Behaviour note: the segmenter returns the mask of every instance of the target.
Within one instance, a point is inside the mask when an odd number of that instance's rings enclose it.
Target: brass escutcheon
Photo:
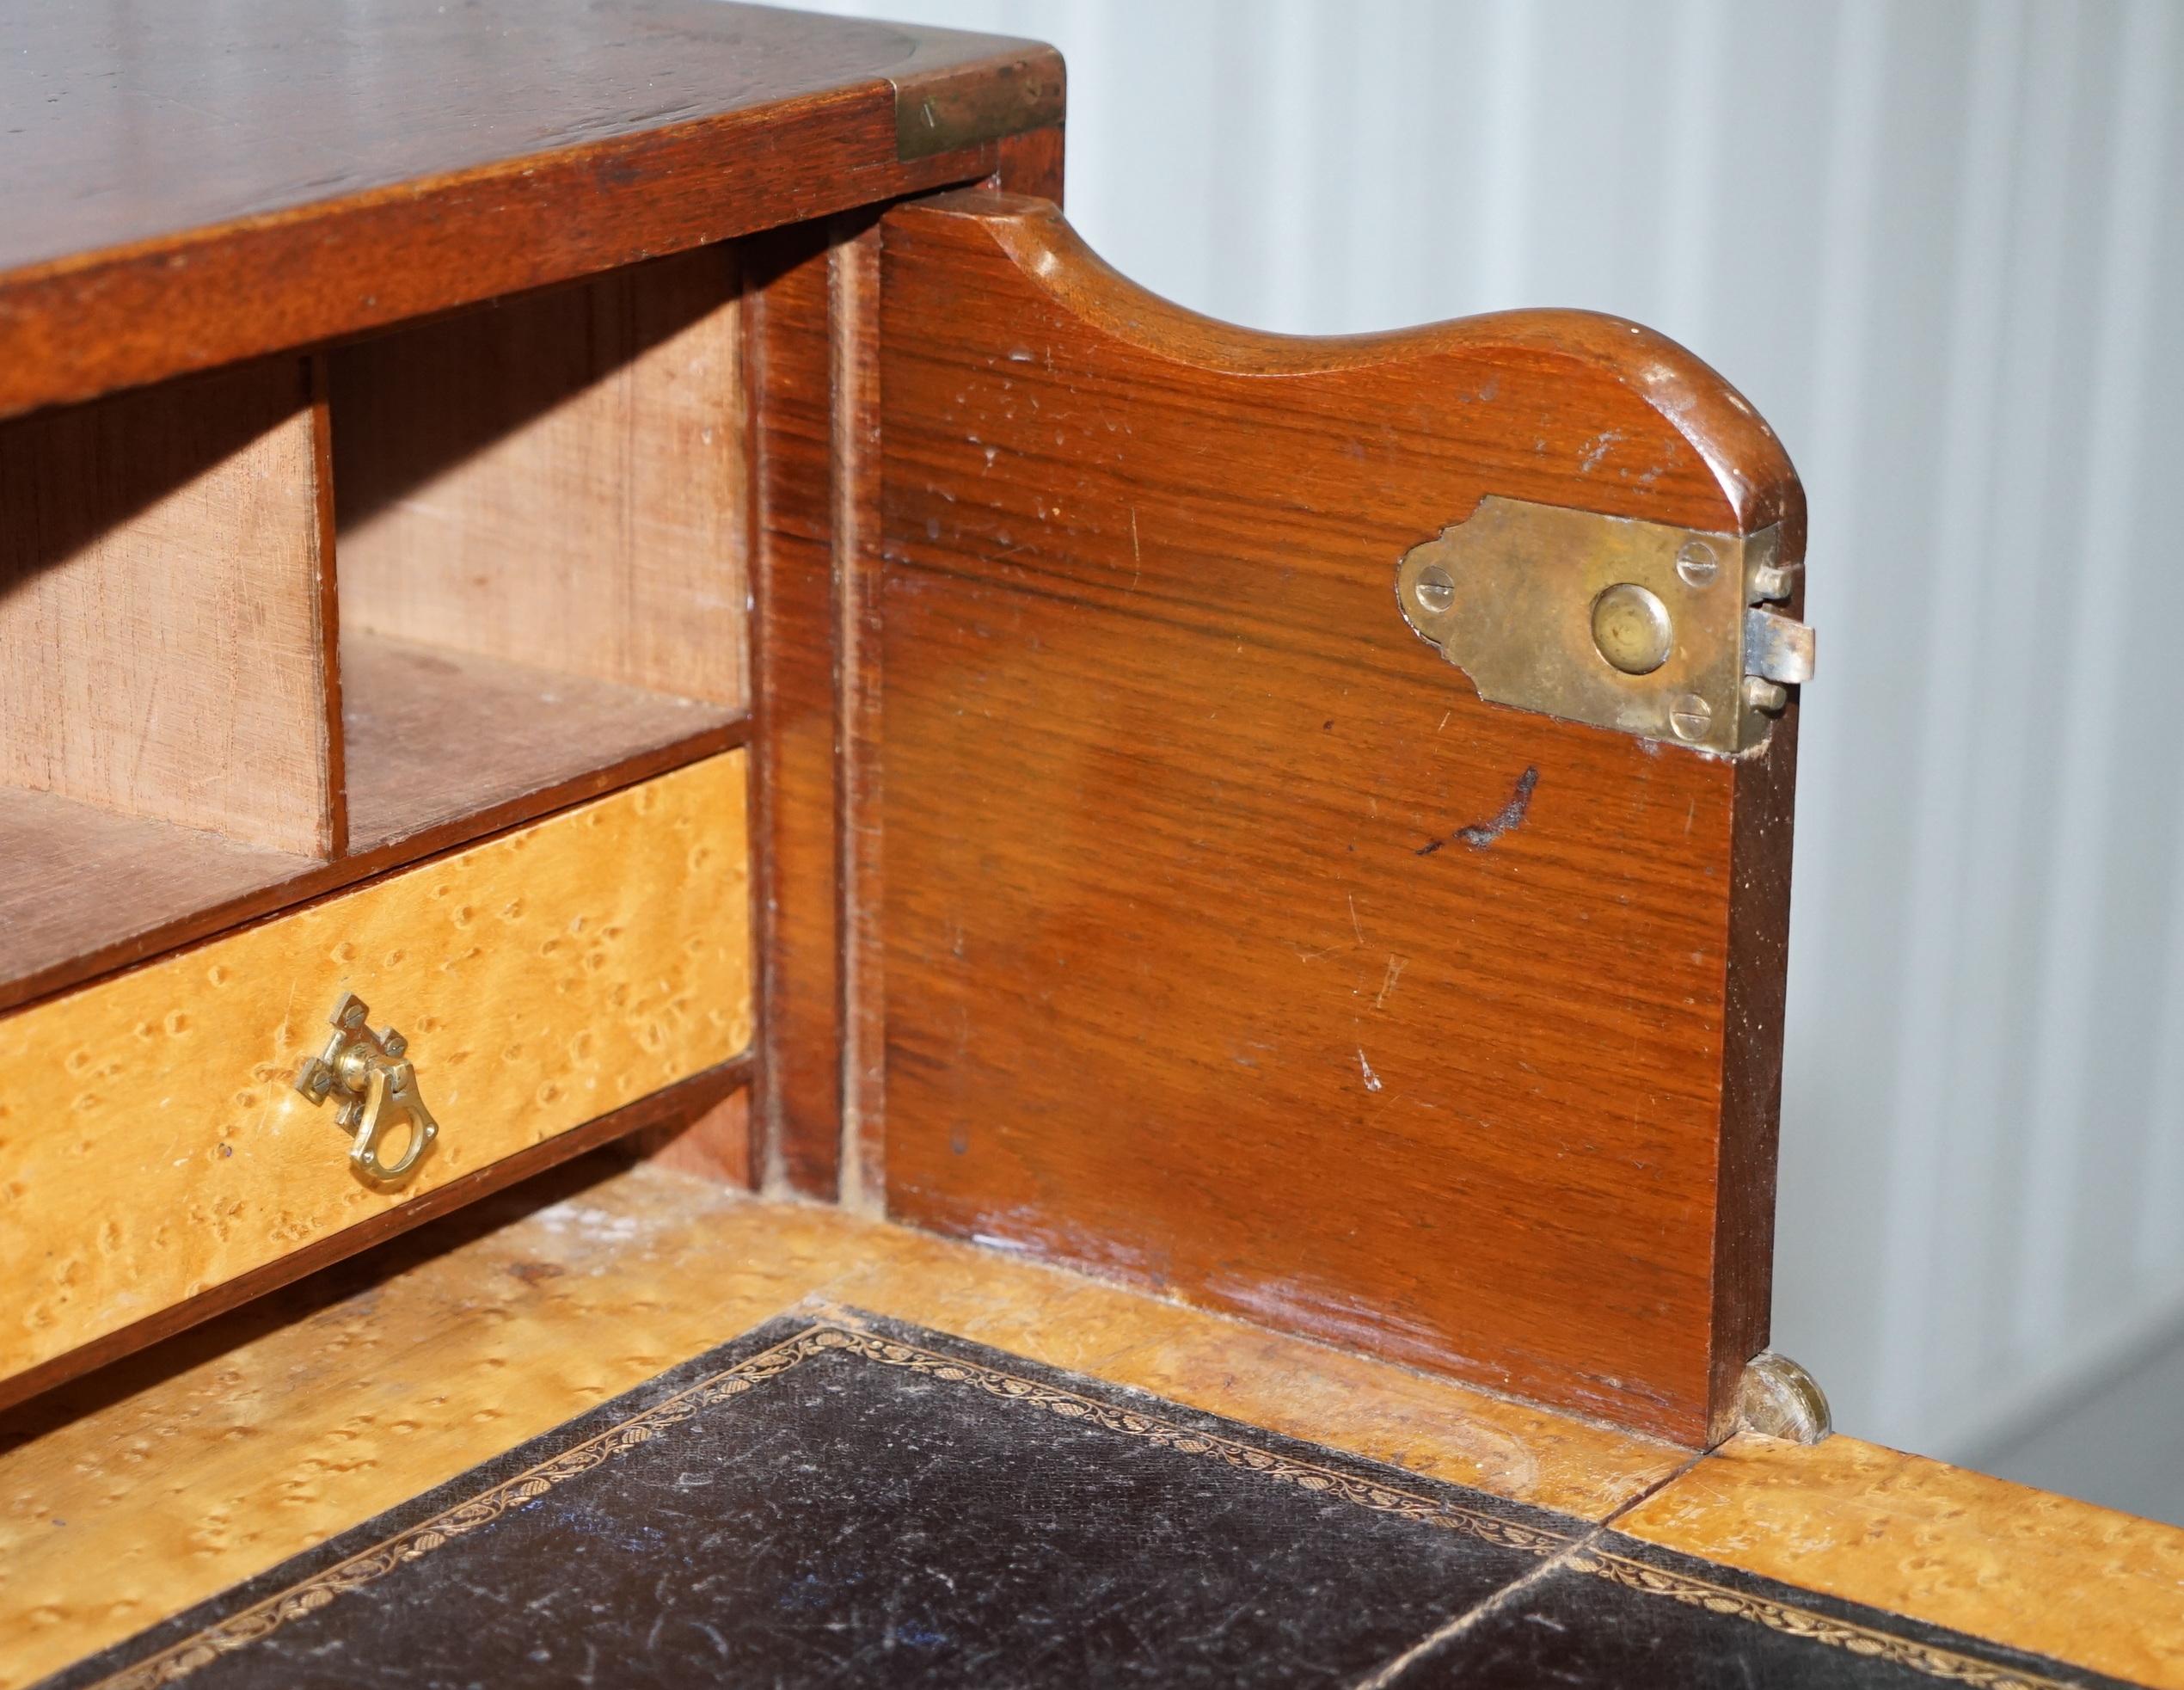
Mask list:
[[[420,1095],[414,1067],[406,1059],[407,1042],[392,1026],[376,1036],[368,1026],[368,1007],[353,992],[346,993],[328,1019],[335,1029],[321,1054],[306,1060],[295,1080],[295,1089],[316,1104],[338,1096],[337,1125],[353,1135],[349,1158],[353,1171],[369,1184],[383,1187],[397,1184],[411,1174],[438,1134],[437,1125]],[[380,1159],[379,1145],[388,1128],[398,1119],[408,1122],[408,1141],[398,1160],[390,1165]]]

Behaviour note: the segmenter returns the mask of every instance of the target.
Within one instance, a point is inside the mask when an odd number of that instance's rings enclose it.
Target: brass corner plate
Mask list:
[[[1749,536],[1709,533],[1489,495],[1468,519],[1406,552],[1397,569],[1397,599],[1406,621],[1469,678],[1483,700],[1717,753],[1733,754],[1764,746],[1788,692],[1813,673],[1813,635],[1807,625],[1768,606],[1789,597],[1795,564],[1782,561],[1778,525]]]
[[[1051,47],[1024,42],[1015,53],[959,63],[913,67],[891,79],[894,91],[898,159],[906,163],[1061,123],[1065,109],[1065,73],[1061,56]]]

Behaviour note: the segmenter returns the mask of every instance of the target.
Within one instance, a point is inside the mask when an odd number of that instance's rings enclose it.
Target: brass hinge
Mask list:
[[[1789,599],[1796,565],[1782,561],[1779,526],[1747,536],[1708,532],[1488,495],[1469,519],[1405,553],[1397,575],[1398,605],[1410,626],[1467,674],[1484,700],[1713,752],[1733,754],[1761,746],[1794,686],[1813,673],[1813,630],[1772,606]]]

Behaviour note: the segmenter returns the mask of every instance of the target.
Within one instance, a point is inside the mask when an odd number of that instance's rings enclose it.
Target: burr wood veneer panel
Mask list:
[[[2184,1687],[2184,1530],[1839,1435],[1810,1447],[1745,1433],[1648,1495],[1617,1521],[1618,1529],[1637,1539],[1841,1598],[1895,1611],[2150,1686]]]
[[[0,1281],[14,1289],[0,1331],[0,1380],[25,1371],[741,1053],[752,1028],[744,753],[703,762],[0,1020]],[[366,1186],[352,1173],[331,1107],[316,1108],[291,1088],[299,1064],[325,1042],[328,1014],[348,990],[368,1001],[374,1025],[400,1028],[440,1136],[408,1183],[391,1192]]]
[[[315,1546],[702,1350],[720,1335],[786,1311],[881,1313],[1441,1481],[1547,1508],[1739,1569],[2147,1683],[2184,1686],[2184,1623],[2174,1595],[2184,1534],[1837,1438],[1813,1448],[1742,1437],[1696,1464],[1675,1449],[1228,1319],[813,1205],[763,1203],[650,1166],[600,1177],[598,1158],[511,1192],[0,1417],[0,1686],[13,1690]],[[1819,1668],[1838,1682],[1861,1664],[1836,1654]]]
[[[891,1213],[1698,1444],[1726,1430],[1736,1377],[1766,1334],[1793,717],[1760,755],[1731,761],[1490,705],[1402,624],[1393,590],[1398,558],[1494,494],[1721,532],[1785,525],[1788,556],[1802,555],[1802,498],[1781,446],[1741,399],[1687,353],[1629,324],[1577,313],[1519,313],[1390,335],[1319,342],[1255,335],[1193,317],[1114,277],[1043,202],[967,194],[893,212],[884,228],[882,328],[886,1185]]]

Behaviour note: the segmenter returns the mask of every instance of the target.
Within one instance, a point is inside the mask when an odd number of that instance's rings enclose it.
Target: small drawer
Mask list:
[[[369,885],[0,1019],[0,1281],[9,1291],[0,1322],[0,1380],[15,1376],[744,1052],[752,1019],[745,753],[727,753]],[[295,1088],[298,1071],[327,1044],[329,1013],[350,992],[369,1005],[371,1028],[396,1028],[438,1134],[399,1183],[375,1184],[353,1166],[334,1099],[318,1106]]]

